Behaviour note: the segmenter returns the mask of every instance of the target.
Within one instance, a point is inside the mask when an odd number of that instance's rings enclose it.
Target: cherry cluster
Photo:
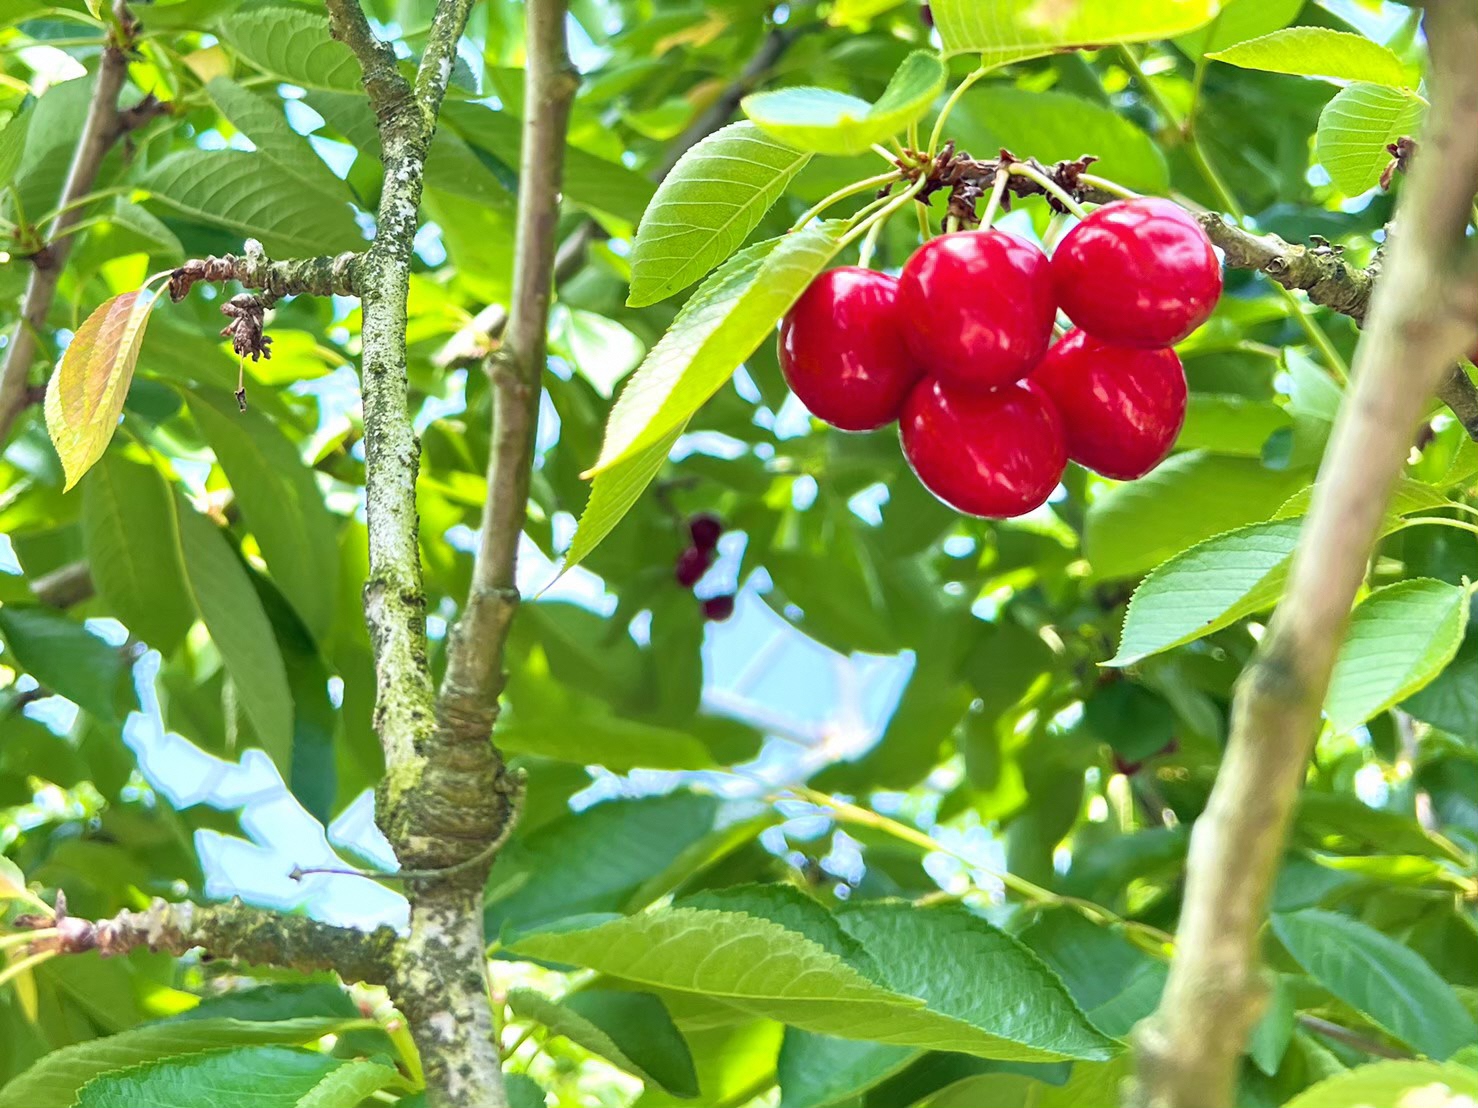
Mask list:
[[[695,587],[716,559],[718,541],[725,528],[717,517],[705,513],[693,516],[688,522],[690,545],[679,554],[674,566],[674,577],[678,584],[687,590]],[[735,597],[732,593],[704,599],[701,606],[705,619],[717,621],[727,620],[734,612]]]
[[[1188,386],[1173,346],[1209,318],[1222,289],[1221,270],[1211,242],[1187,211],[1164,199],[1140,198],[1100,206],[1065,236],[1050,259],[1033,244],[1002,230],[954,232],[929,240],[910,257],[898,278],[855,266],[829,270],[815,279],[781,323],[780,364],[791,389],[814,415],[840,429],[864,432],[898,420],[904,457],[925,487],[959,512],[995,519],[1020,515],[1041,505],[1055,489],[1069,459],[1105,476],[1125,480],[1142,477],[1167,456],[1184,421]],[[1059,308],[1075,326],[1053,345],[1051,339]]]

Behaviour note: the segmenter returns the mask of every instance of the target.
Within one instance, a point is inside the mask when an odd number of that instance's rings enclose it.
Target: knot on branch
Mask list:
[[[917,181],[921,173],[927,180],[916,199],[925,204],[934,192],[949,190],[948,215],[967,225],[978,224],[977,205],[990,191],[998,173],[1014,164],[1026,165],[1040,173],[1077,200],[1096,199],[1096,191],[1084,185],[1080,177],[1097,158],[1092,154],[1048,166],[1032,158],[1021,159],[1002,147],[995,159],[977,159],[964,152],[958,152],[950,140],[931,161],[916,152],[907,150],[898,163],[907,179]],[[1001,200],[1002,211],[1009,211],[1011,196],[1043,195],[1054,212],[1066,212],[1067,208],[1039,182],[1025,176],[1013,174],[1008,179]]]
[[[155,118],[173,113],[175,109],[172,103],[162,101],[151,91],[141,99],[137,105],[118,111],[112,138],[115,141],[142,127]]]

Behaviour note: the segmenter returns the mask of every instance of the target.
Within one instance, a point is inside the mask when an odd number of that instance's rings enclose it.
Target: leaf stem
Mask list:
[[[901,174],[896,171],[877,175],[838,189],[825,197],[801,216],[790,229],[791,234],[798,231],[832,205],[851,196],[870,190],[877,189],[890,182],[900,180]]]
[[[0,971],[0,989],[12,980],[40,964],[56,956],[59,952],[55,950],[46,950],[16,961]]]
[[[844,249],[862,235],[872,233],[874,227],[885,222],[906,203],[913,199],[927,184],[927,179],[923,174],[903,192],[895,197],[886,198],[881,208],[870,213],[852,226],[839,242],[838,250]]]
[[[48,224],[59,215],[87,205],[96,201],[112,197],[131,194],[138,190],[132,185],[107,188],[91,192],[71,200],[48,212],[39,218],[37,222],[41,224]]]
[[[951,113],[966,91],[990,71],[984,67],[980,67],[968,74],[955,89],[942,107],[931,132],[926,152],[932,157],[937,151],[944,127]]]
[[[1087,214],[1086,210],[1064,189],[1049,177],[1026,163],[1014,162],[1008,168],[1008,173],[1025,177],[1037,184],[1056,199],[1074,215],[1080,219],[1085,218]]]

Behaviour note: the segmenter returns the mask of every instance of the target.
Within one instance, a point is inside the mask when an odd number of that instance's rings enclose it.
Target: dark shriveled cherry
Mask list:
[[[791,389],[813,415],[845,431],[875,430],[895,420],[905,397],[922,373],[904,345],[896,302],[897,278],[858,267],[841,267],[819,274],[785,316],[779,334],[779,363]]]
[[[735,606],[735,596],[731,594],[723,594],[703,601],[702,608],[704,618],[711,621],[725,621],[732,616]]]
[[[1187,403],[1187,385],[1180,360],[1171,348],[1149,350],[1109,344],[1075,328],[1053,346],[1030,379],[1045,389],[1061,419],[1070,459],[1107,477],[1123,480],[1139,478],[1155,468],[1168,454],[1184,422]]]
[[[715,559],[715,552],[713,548],[707,549],[691,546],[682,551],[676,561],[674,569],[674,578],[679,585],[685,588],[692,588],[704,575]]]
[[[899,278],[898,301],[908,345],[927,373],[953,387],[980,390],[1014,382],[1029,373],[1046,351],[1056,310],[1049,261],[1036,246],[1008,232],[993,230],[946,234],[926,242],[908,260]]]
[[[1026,381],[986,392],[956,389],[932,377],[921,382],[909,396],[900,419],[900,435],[905,458],[923,485],[941,500],[963,513],[999,519],[1023,514],[1043,504],[1056,487],[1066,465],[1066,451],[1059,419],[1042,389]]]
[[[692,545],[701,550],[714,550],[724,529],[721,521],[717,516],[707,513],[700,513],[690,518],[688,524]]]
[[[1098,338],[1123,345],[1151,348],[1169,346],[1184,339],[1211,315],[1222,289],[1221,268],[1211,242],[1192,216],[1180,206],[1160,198],[1145,197],[1108,204],[1092,212],[1066,235],[1054,252],[1051,265],[1057,302],[1078,327]]]

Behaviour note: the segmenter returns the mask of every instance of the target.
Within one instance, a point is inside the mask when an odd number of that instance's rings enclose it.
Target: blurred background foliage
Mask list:
[[[867,898],[963,899],[1040,954],[1102,1031],[1118,1037],[1153,1007],[1164,968],[1145,937],[1174,929],[1188,827],[1203,807],[1222,749],[1232,685],[1258,639],[1260,612],[1126,669],[1108,669],[1136,580],[1203,539],[1268,518],[1310,483],[1340,393],[1285,297],[1259,276],[1232,272],[1215,318],[1180,349],[1193,393],[1176,454],[1151,477],[1122,487],[1072,467],[1048,507],[1017,521],[964,519],[933,500],[906,472],[892,431],[847,436],[812,422],[787,393],[769,342],[695,418],[650,491],[586,564],[549,587],[583,504],[613,391],[672,320],[676,304],[626,308],[629,243],[660,168],[775,35],[784,42],[754,82],[832,86],[871,101],[930,30],[914,1],[574,0],[571,49],[584,78],[571,123],[564,228],[597,227],[586,265],[559,287],[537,460],[500,746],[529,774],[529,807],[488,891],[489,934],[753,882],[793,885],[827,904]],[[246,364],[249,411],[235,410],[236,361],[218,337],[220,294],[204,287],[154,316],[119,433],[101,464],[68,496],[37,405],[16,426],[0,463],[0,850],[80,915],[103,916],[151,898],[228,895],[353,923],[401,920],[400,898],[368,879],[288,875],[295,867],[385,864],[369,815],[382,758],[371,727],[373,676],[359,593],[366,571],[356,303],[298,298],[276,307],[272,360]],[[1478,938],[1472,907],[1478,834],[1478,645],[1470,635],[1447,670],[1411,700],[1321,736],[1267,940],[1277,997],[1244,1065],[1244,1102],[1269,1105],[1375,1053],[1453,1054],[1478,1038],[1438,1034],[1433,1021],[1478,1009]],[[143,29],[124,104],[155,94],[170,108],[110,153],[63,277],[44,345],[53,352],[95,306],[154,272],[258,238],[275,257],[361,248],[380,189],[376,141],[351,55],[327,38],[319,4],[164,1],[138,7]],[[1317,234],[1368,260],[1392,211],[1387,193],[1343,194],[1313,158],[1313,135],[1338,84],[1208,63],[1203,54],[1293,23],[1364,32],[1415,65],[1421,53],[1410,9],[1387,3],[1230,0],[1212,28],[1140,48],[1067,54],[1005,66],[962,99],[949,128],[963,150],[1054,159],[1096,153],[1099,172],[1132,187],[1227,211],[1207,163],[1257,226],[1302,243]],[[521,5],[499,0],[476,5],[429,169],[408,322],[410,379],[421,438],[420,537],[435,647],[466,593],[488,452],[489,388],[477,364],[447,364],[442,352],[479,310],[508,296],[521,91]],[[644,1056],[678,1067],[645,1083],[555,1033],[537,998],[509,996],[511,1059],[562,1104],[660,1105],[697,1088],[703,1104],[1047,1104],[1067,1064],[1011,1064],[918,1050],[862,1065],[848,1045],[673,993],[662,1016],[587,1003],[595,1025],[642,1027]],[[0,1084],[52,1049],[194,1008],[232,1003],[247,1020],[339,1013],[344,995],[330,984],[141,954],[52,960],[0,992]],[[84,4],[0,0],[0,218],[0,325],[14,325],[36,229],[54,208],[87,103],[102,32]],[[1394,533],[1371,568],[1373,586],[1426,577],[1456,585],[1478,577],[1474,534],[1435,526]],[[1438,416],[1410,471],[1464,505],[1478,458],[1458,426]],[[870,158],[812,160],[753,236],[775,236],[830,190],[878,170]],[[719,561],[692,594],[672,579],[691,515],[724,520]],[[404,55],[419,48],[431,0],[369,0],[365,7]],[[496,987],[561,989],[577,978],[496,961]],[[896,269],[918,241],[913,220],[896,219],[881,239],[877,264]],[[1423,966],[1372,997],[1361,988],[1394,947]],[[1004,226],[1050,237],[1046,206],[1023,201]],[[731,620],[706,622],[698,598],[738,593]],[[1357,337],[1348,319],[1319,316],[1346,359]],[[1067,900],[1080,897],[1130,926],[1093,923]],[[818,1082],[855,1064],[872,1085]],[[798,786],[855,801],[839,811]]]

